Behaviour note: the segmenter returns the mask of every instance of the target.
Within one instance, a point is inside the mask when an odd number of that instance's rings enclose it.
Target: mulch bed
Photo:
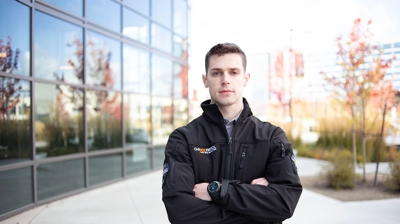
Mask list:
[[[337,190],[329,187],[326,181],[325,181],[319,176],[310,176],[300,177],[304,189],[310,190],[315,192],[344,202],[349,201],[377,200],[384,199],[396,198],[400,198],[400,191],[393,191],[386,188],[383,184],[387,177],[386,175],[382,174],[378,174],[377,183],[374,187],[374,182],[375,174],[366,174],[366,181],[364,182],[357,180],[354,189],[343,189]]]

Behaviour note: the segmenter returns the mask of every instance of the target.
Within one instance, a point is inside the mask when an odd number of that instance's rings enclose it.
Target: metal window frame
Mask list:
[[[150,97],[150,109],[152,112],[153,95],[151,94],[152,84],[152,59],[153,53],[168,60],[172,63],[172,67],[171,75],[173,75],[173,64],[177,63],[185,66],[189,66],[187,60],[174,56],[172,50],[168,53],[151,46],[151,23],[154,23],[169,31],[171,38],[171,47],[173,47],[173,34],[188,39],[189,35],[189,25],[187,22],[187,37],[183,37],[179,34],[174,32],[173,21],[174,8],[173,7],[174,1],[171,0],[171,29],[154,20],[151,16],[153,2],[149,0],[149,16],[144,15],[137,11],[120,0],[112,0],[121,5],[121,30],[120,34],[111,30],[86,20],[86,0],[83,0],[83,16],[81,17],[63,10],[48,3],[43,0],[16,0],[29,7],[30,17],[30,69],[29,76],[24,76],[0,72],[0,76],[16,78],[30,82],[31,100],[31,112],[30,110],[31,121],[30,125],[31,131],[31,145],[32,157],[30,161],[21,162],[0,166],[0,172],[29,167],[31,168],[32,178],[33,203],[24,206],[9,212],[0,215],[0,221],[24,211],[43,204],[103,186],[150,172],[160,167],[154,165],[155,155],[155,148],[161,145],[153,145],[153,142],[146,146],[150,151],[151,156],[150,163],[151,169],[128,175],[126,173],[126,151],[135,150],[136,147],[126,147],[125,140],[125,125],[122,119],[122,147],[118,148],[95,151],[89,151],[86,143],[84,147],[84,152],[80,153],[42,159],[36,159],[36,151],[34,147],[36,141],[34,128],[35,120],[34,110],[35,104],[35,82],[54,84],[66,84],[55,80],[48,80],[35,77],[33,66],[35,61],[34,37],[35,35],[34,23],[36,10],[53,16],[64,21],[77,25],[83,29],[83,42],[85,43],[88,30],[93,31],[114,39],[120,42],[120,49],[121,59],[123,58],[123,48],[124,44],[136,47],[148,52],[150,81],[150,94],[142,94]],[[85,188],[80,189],[65,193],[43,200],[38,200],[37,195],[37,173],[36,169],[38,165],[72,160],[84,158]],[[122,178],[112,180],[91,186],[89,184],[89,167],[88,163],[90,157],[111,154],[122,154]],[[124,36],[122,33],[123,21],[123,7],[135,12],[147,19],[149,23],[148,36],[149,40],[148,45]],[[73,86],[81,88],[85,96],[88,89],[104,90],[111,91],[108,88],[88,86],[83,79],[83,84],[67,84]],[[124,105],[124,93],[130,93],[139,94],[133,92],[121,89],[122,90],[111,90],[121,93],[121,104]],[[87,138],[86,108],[83,112],[84,132],[84,137]],[[187,1],[185,0],[187,7],[186,15],[188,20],[190,8]],[[150,112],[150,121],[151,129],[153,132],[152,114]],[[121,81],[123,82],[124,77],[122,69],[121,74],[122,74]],[[86,106],[86,96],[82,101]],[[174,98],[170,97],[173,105]],[[122,110],[122,118],[125,116]],[[84,67],[84,72],[86,76],[86,70]],[[120,64],[123,66],[123,59]],[[82,51],[86,51],[85,47]],[[85,56],[83,59],[85,64]]]

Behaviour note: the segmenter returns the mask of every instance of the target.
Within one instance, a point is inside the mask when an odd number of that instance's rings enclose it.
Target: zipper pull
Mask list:
[[[280,142],[282,149],[282,157],[285,157],[285,148],[282,142]]]
[[[233,138],[229,137],[229,142],[228,140],[229,148],[229,154],[233,155],[231,154],[233,154],[232,149],[232,139]]]
[[[238,166],[242,169],[244,165],[245,158],[246,154],[246,152],[242,152],[240,166]]]
[[[175,157],[178,162],[182,162],[183,161],[178,153],[178,146],[176,146],[173,153]]]

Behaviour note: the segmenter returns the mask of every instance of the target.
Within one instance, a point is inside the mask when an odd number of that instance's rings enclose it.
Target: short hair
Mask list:
[[[242,61],[244,69],[244,73],[245,72],[247,63],[247,59],[245,54],[238,45],[231,43],[219,43],[211,48],[207,53],[205,59],[205,64],[206,74],[207,74],[209,66],[209,60],[212,55],[216,55],[221,56],[225,54],[232,53],[237,53],[242,57]]]

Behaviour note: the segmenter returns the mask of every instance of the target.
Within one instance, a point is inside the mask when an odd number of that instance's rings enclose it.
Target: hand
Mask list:
[[[208,201],[212,201],[212,200],[207,190],[207,189],[209,183],[200,183],[195,185],[193,190],[195,193],[195,197],[196,197],[203,200]]]
[[[260,178],[259,178],[252,180],[251,184],[256,185],[261,185],[268,186],[269,183],[266,178],[262,177]]]

